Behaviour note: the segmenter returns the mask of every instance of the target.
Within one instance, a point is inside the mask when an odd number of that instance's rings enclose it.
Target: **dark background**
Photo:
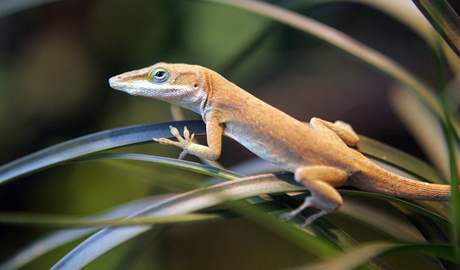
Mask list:
[[[264,18],[229,7],[194,1],[106,0],[88,1],[67,0],[30,9],[0,18],[0,165],[42,148],[80,136],[106,129],[146,122],[159,122],[171,120],[168,105],[155,100],[130,96],[110,89],[107,82],[109,77],[119,73],[147,66],[159,61],[200,64],[214,69],[261,99],[300,119],[307,120],[314,116],[330,120],[345,120],[358,132],[425,159],[423,154],[393,111],[389,101],[389,90],[394,83],[383,74],[308,35],[275,23],[266,37],[257,42],[244,57],[235,62],[235,57],[271,23]],[[152,175],[144,180],[102,162],[60,166],[0,187],[0,210],[80,215],[90,214],[120,203],[167,190],[155,186],[155,180],[174,176],[201,179],[195,175],[147,165]],[[163,266],[168,269],[252,269],[262,261],[275,270],[309,259],[269,233],[245,221],[240,219],[203,225],[180,225],[164,231],[159,242],[144,236],[142,244],[149,247],[136,268]],[[435,83],[435,59],[429,47],[416,35],[402,24],[375,10],[356,4],[341,3],[321,5],[301,12],[342,31],[389,56],[429,83]],[[42,234],[45,230],[0,225],[0,259],[6,258],[19,248]],[[221,161],[226,165],[233,165],[253,157],[250,153],[230,140],[226,140]],[[133,150],[176,157],[178,149],[152,144],[129,148]],[[96,267],[111,268],[124,253],[118,249]],[[30,267],[44,268],[63,254],[64,249]],[[270,252],[277,253],[276,259],[267,256]],[[150,253],[158,255],[154,263]],[[187,118],[199,118],[190,113]]]

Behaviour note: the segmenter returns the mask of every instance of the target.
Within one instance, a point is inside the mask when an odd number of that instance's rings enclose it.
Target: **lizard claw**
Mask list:
[[[302,227],[306,227],[310,225],[319,218],[329,213],[329,212],[325,210],[321,210],[321,211],[312,215],[306,219],[302,225]]]
[[[183,134],[184,138],[186,141],[191,141],[189,142],[193,141],[195,135],[194,133],[190,133],[187,127],[188,126],[184,126],[184,130]]]
[[[186,140],[189,139],[190,139],[190,133],[187,127],[188,126],[184,126],[184,130],[183,135]]]
[[[181,147],[180,146],[179,142],[173,141],[169,139],[165,138],[153,138],[153,140],[161,144],[172,145],[177,146]]]
[[[172,126],[169,126],[170,130],[170,132],[178,141],[179,142],[181,143],[185,141],[181,134],[180,133],[178,129]],[[185,127],[184,129],[184,135],[185,133]]]
[[[179,159],[181,160],[185,158],[188,153],[187,150],[184,149],[180,154],[178,158]]]
[[[183,136],[181,135],[179,131],[176,127],[170,126],[170,131],[173,136],[178,140],[174,141],[166,138],[153,138],[153,140],[161,144],[172,145],[179,147],[183,149],[178,159],[182,159],[188,154],[187,149],[193,142],[192,141],[194,137],[194,134],[191,134],[186,126],[184,127]]]
[[[309,207],[313,205],[313,201],[312,197],[307,197],[301,205],[297,208],[291,211],[280,216],[283,219],[288,221],[289,220],[290,220],[299,214],[304,210]]]

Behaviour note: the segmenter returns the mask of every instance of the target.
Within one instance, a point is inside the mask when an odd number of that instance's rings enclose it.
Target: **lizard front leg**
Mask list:
[[[191,134],[185,126],[184,128],[183,137],[177,128],[171,126],[170,128],[171,134],[177,138],[177,141],[170,140],[165,138],[154,138],[153,140],[162,144],[174,145],[183,149],[178,159],[184,158],[187,154],[191,154],[196,156],[200,158],[211,160],[216,160],[220,157],[222,144],[223,126],[220,120],[219,114],[211,112],[207,114],[206,126],[207,142],[208,146],[203,145],[199,144],[193,142],[194,134],[189,135]]]
[[[297,208],[283,217],[290,219],[292,218],[308,207],[316,207],[321,211],[307,218],[303,226],[307,226],[308,225],[318,218],[339,208],[343,203],[342,197],[335,188],[343,185],[348,178],[348,174],[344,171],[335,167],[323,166],[307,166],[298,168],[295,172],[295,180],[306,186],[311,193],[311,196],[307,197],[302,205]]]

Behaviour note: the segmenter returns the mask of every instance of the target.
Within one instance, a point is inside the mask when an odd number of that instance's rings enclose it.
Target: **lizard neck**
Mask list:
[[[207,95],[203,92],[200,91],[199,94],[192,96],[187,99],[178,100],[177,102],[173,102],[169,101],[168,102],[174,103],[174,104],[184,108],[192,111],[201,115],[203,115],[203,103],[205,103],[207,99]]]
[[[202,99],[200,103],[199,110],[199,112],[202,116],[205,121],[205,116],[207,112],[210,108],[210,102],[208,101],[212,100],[214,91],[214,77],[215,77],[211,70],[206,70],[204,73],[204,84],[205,92],[204,90],[205,95]]]

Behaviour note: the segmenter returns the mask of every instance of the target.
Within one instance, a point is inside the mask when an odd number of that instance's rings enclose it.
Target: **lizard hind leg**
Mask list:
[[[313,128],[320,129],[325,127],[331,130],[347,145],[353,147],[357,145],[359,141],[359,137],[358,136],[349,124],[342,121],[335,121],[334,123],[314,117],[310,120],[310,124]]]
[[[335,188],[344,184],[348,178],[348,174],[344,171],[335,167],[325,166],[307,166],[298,168],[295,172],[295,180],[306,186],[311,193],[311,196],[307,197],[300,207],[284,215],[284,218],[289,219],[294,217],[308,207],[315,207],[320,209],[321,211],[307,218],[303,226],[307,226],[318,218],[334,211],[340,207],[343,203],[342,197]]]

